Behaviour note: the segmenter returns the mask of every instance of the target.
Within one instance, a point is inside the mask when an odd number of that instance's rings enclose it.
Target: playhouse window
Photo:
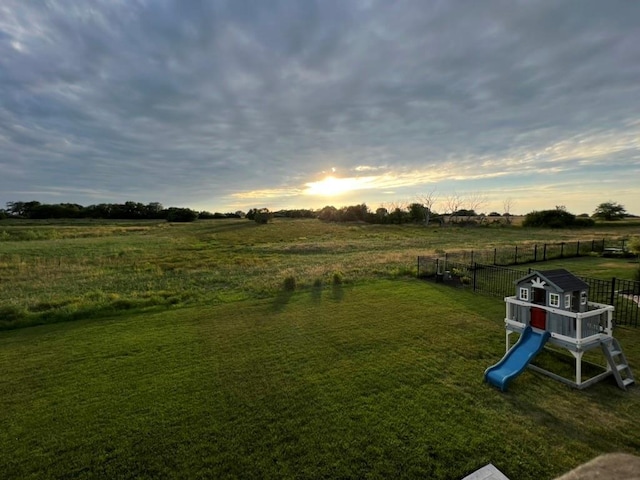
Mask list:
[[[519,295],[521,300],[528,301],[529,296],[528,294],[529,292],[528,288],[522,288],[521,286],[520,290],[520,294]]]
[[[566,294],[565,295],[564,308],[566,309],[570,309],[571,307],[571,297],[572,297],[570,293]]]
[[[581,305],[586,305],[587,303],[587,293],[586,291],[582,291],[580,294],[580,301]]]
[[[550,293],[549,296],[549,306],[554,307],[559,307],[560,305],[560,295],[558,294]]]

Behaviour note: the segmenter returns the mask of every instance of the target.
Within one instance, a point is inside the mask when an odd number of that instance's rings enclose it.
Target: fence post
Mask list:
[[[624,239],[621,240],[622,243],[621,248],[624,253],[625,248],[625,244],[626,240]]]
[[[581,256],[580,255],[580,241],[577,241],[576,256],[577,257]]]
[[[534,262],[537,262],[537,251],[538,247],[536,243],[534,246]]]
[[[517,264],[518,262],[518,247],[516,244],[515,249],[514,264]]]
[[[565,242],[561,242],[561,247],[560,258],[564,258],[564,250]]]
[[[591,252],[594,252],[595,250],[595,241],[593,238],[592,241]]]
[[[476,288],[477,282],[476,284],[477,278],[476,280],[477,274],[477,266],[476,264],[472,264],[473,266],[473,292],[476,292]]]
[[[470,264],[473,265],[474,261],[474,252],[475,251],[471,250],[471,257]]]
[[[447,258],[448,254],[445,252],[444,262],[443,273],[447,270]]]
[[[497,248],[494,248],[494,257],[493,264],[496,265],[497,259]]]
[[[616,277],[612,277],[611,285],[610,300],[610,305],[614,305],[615,295],[615,289]]]
[[[543,250],[543,261],[546,261],[546,253],[547,249],[547,245],[545,242]]]

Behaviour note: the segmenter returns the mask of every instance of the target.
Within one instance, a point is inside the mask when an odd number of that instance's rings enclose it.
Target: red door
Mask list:
[[[530,311],[531,313],[531,318],[530,323],[531,327],[540,329],[545,331],[546,327],[546,311],[543,309],[535,307],[532,307]]]

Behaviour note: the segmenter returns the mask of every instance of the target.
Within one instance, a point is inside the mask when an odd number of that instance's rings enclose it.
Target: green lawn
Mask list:
[[[512,268],[529,268],[543,270],[558,268],[565,268],[577,275],[594,278],[609,280],[613,277],[630,280],[634,279],[635,272],[639,268],[637,259],[633,258],[617,258],[594,256],[579,257],[560,259],[537,263],[530,263],[519,266],[515,266]]]
[[[531,372],[524,372],[504,394],[482,383],[483,370],[500,359],[504,350],[503,301],[413,279],[399,279],[332,285],[235,302],[177,307],[0,332],[0,369],[3,373],[0,405],[0,468],[3,478],[425,478],[458,479],[491,461],[512,479],[549,479],[603,452],[622,451],[640,454],[640,431],[637,427],[640,397],[637,386],[625,393],[608,380],[581,392]],[[640,367],[640,330],[622,328],[618,334],[633,367]]]
[[[480,249],[527,243],[640,236],[640,224],[600,225],[588,230],[553,230],[513,228],[430,228],[408,225],[325,224],[316,220],[277,220],[263,227],[247,220],[200,221],[195,223],[74,221],[63,222],[1,221],[0,230],[0,478],[460,478],[491,461],[513,479],[550,479],[598,454],[613,451],[640,453],[640,431],[636,428],[640,401],[638,386],[625,393],[609,380],[581,392],[527,371],[504,394],[481,383],[484,370],[501,358],[504,350],[503,301],[416,280],[416,256],[469,248]],[[640,329],[617,330],[633,369],[640,368]],[[546,352],[539,361],[550,367],[567,368]],[[622,275],[621,269],[602,263],[603,275]],[[285,281],[296,284],[295,291],[284,290]]]

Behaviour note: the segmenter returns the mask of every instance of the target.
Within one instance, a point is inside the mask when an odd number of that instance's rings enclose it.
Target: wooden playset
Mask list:
[[[485,380],[504,391],[511,380],[521,373],[527,367],[579,389],[585,388],[613,374],[619,387],[625,389],[634,382],[633,374],[619,343],[613,336],[613,306],[588,301],[589,285],[565,269],[543,271],[533,271],[516,281],[516,295],[505,298],[506,306],[505,328],[506,332],[506,354],[500,362],[485,371]],[[575,359],[575,378],[567,378],[530,363],[536,355],[549,345],[567,350]],[[584,353],[600,348],[606,361],[606,367],[600,367],[600,373],[585,379],[583,375]],[[511,349],[510,336],[514,333],[521,334],[518,341]]]

